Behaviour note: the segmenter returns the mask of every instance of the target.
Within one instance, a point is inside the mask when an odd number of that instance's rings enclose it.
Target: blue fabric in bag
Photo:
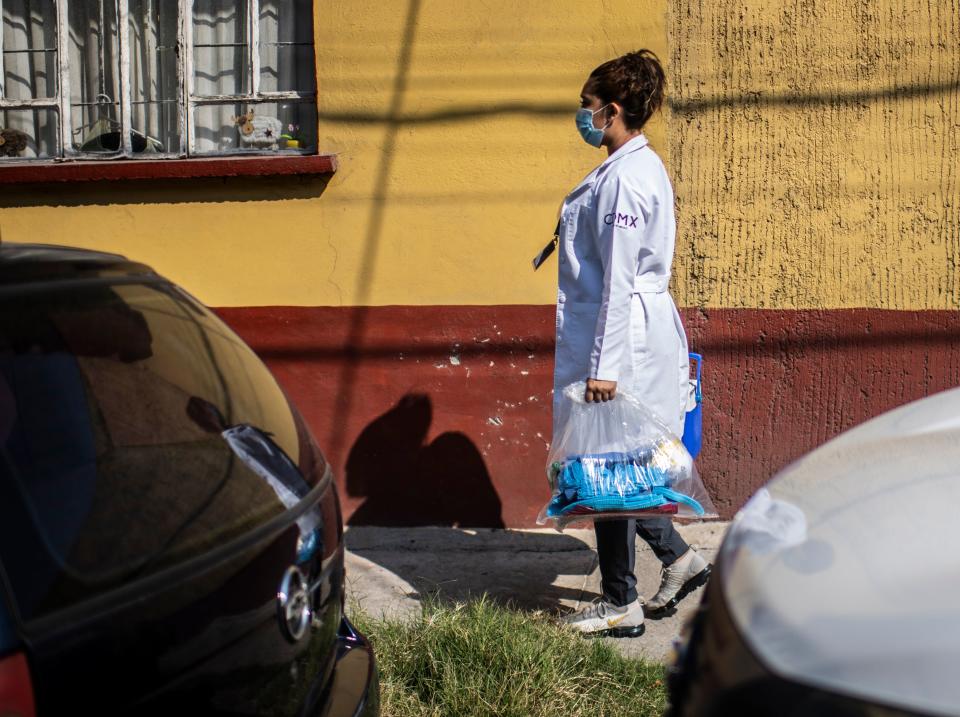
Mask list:
[[[651,451],[635,453],[611,453],[576,456],[556,465],[556,494],[547,509],[547,516],[561,516],[583,506],[598,511],[634,511],[655,508],[669,502],[686,504],[699,516],[705,512],[697,501],[670,488],[670,474],[651,463]]]

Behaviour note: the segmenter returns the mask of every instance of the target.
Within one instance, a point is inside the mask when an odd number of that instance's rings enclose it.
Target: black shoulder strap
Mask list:
[[[556,249],[559,242],[560,222],[559,218],[552,239],[538,254],[533,260],[533,264],[534,270],[537,270],[549,257]]]

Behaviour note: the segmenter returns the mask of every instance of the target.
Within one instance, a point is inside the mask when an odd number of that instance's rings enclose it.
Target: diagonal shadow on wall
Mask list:
[[[720,96],[697,98],[669,98],[668,103],[672,111],[683,114],[696,114],[715,109],[739,109],[749,107],[802,107],[810,105],[838,104],[867,104],[884,99],[896,99],[901,100],[924,97],[942,96],[960,91],[960,81],[953,80],[948,82],[938,83],[904,85],[889,87],[847,91],[831,91],[820,93],[773,93],[765,94],[761,91]]]
[[[362,351],[368,323],[369,308],[365,306],[370,295],[370,285],[374,275],[382,234],[389,182],[395,159],[399,121],[407,88],[417,25],[420,13],[421,0],[410,0],[404,25],[389,109],[385,122],[385,134],[382,153],[374,186],[359,272],[356,279],[355,300],[345,347],[350,359],[344,362],[334,401],[334,415],[340,417],[334,424],[326,444],[332,456],[342,455],[346,440],[346,427],[353,409],[355,386],[358,379],[357,357]]]

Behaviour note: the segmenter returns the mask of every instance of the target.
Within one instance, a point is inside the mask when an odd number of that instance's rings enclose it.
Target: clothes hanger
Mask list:
[[[120,129],[120,123],[105,115],[103,105],[114,105],[113,101],[107,94],[101,94],[96,95],[95,99],[97,103],[98,111],[98,117],[92,122],[73,129],[73,134],[77,135],[85,130],[91,129],[105,122],[112,129]]]
[[[122,123],[106,115],[104,111],[104,106],[113,106],[115,103],[109,95],[102,93],[95,95],[98,110],[98,116],[96,120],[73,130],[74,137],[82,132],[105,124],[110,130],[119,133],[122,129]],[[134,128],[130,128],[130,133],[143,139],[148,147],[152,143],[156,151],[164,152],[164,146],[161,141]],[[81,146],[95,138],[91,137],[80,141]]]

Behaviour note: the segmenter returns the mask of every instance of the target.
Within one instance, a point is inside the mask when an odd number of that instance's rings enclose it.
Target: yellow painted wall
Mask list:
[[[528,261],[550,236],[561,197],[605,155],[581,143],[572,122],[583,78],[600,61],[637,47],[650,46],[666,61],[675,109],[648,131],[667,163],[676,184],[680,227],[673,289],[679,305],[757,308],[865,307],[903,309],[960,307],[960,169],[960,4],[919,0],[650,0],[485,2],[316,0],[321,149],[338,153],[341,168],[328,184],[293,180],[219,181],[7,190],[0,200],[3,240],[46,241],[118,251],[150,263],[212,305],[548,304],[555,297],[555,263],[534,274]]]
[[[925,0],[670,0],[670,75],[677,105],[670,121],[672,168],[681,213],[674,286],[678,303],[686,305],[783,308],[866,307],[897,309],[955,309],[960,307],[960,40],[960,5],[954,0],[932,3]]]
[[[555,263],[534,274],[529,261],[551,236],[559,204],[568,190],[606,155],[582,143],[572,123],[582,84],[592,67],[609,58],[646,45],[666,59],[666,6],[657,0],[611,0],[599,3],[553,0],[465,3],[430,0],[399,2],[317,0],[316,23],[321,149],[339,154],[340,169],[327,186],[278,180],[260,182],[188,182],[183,185],[104,185],[12,191],[1,204],[0,219],[5,241],[47,241],[117,251],[147,262],[215,306],[551,303],[555,297]],[[659,118],[648,133],[655,145],[666,150],[665,125]]]

